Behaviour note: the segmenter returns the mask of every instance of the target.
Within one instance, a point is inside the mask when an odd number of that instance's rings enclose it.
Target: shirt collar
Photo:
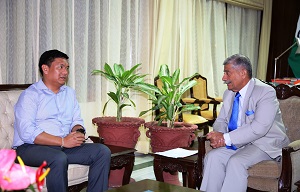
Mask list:
[[[250,81],[254,81],[252,77],[248,82],[239,92],[242,98],[246,97],[245,96],[250,83]]]
[[[37,83],[37,89],[42,90],[48,90],[52,92],[44,83],[41,78]],[[64,85],[60,87],[60,91],[58,92],[61,92],[65,90],[66,89],[66,85]]]

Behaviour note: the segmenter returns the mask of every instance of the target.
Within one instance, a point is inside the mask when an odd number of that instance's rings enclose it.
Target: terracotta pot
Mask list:
[[[123,117],[121,122],[116,122],[116,117],[98,117],[92,119],[92,123],[97,125],[98,128],[97,131],[100,137],[104,138],[104,143],[110,145],[120,146],[134,149],[140,135],[139,128],[141,125],[145,123],[145,119],[130,117]],[[109,188],[116,188],[122,186],[122,182],[125,169],[123,168],[119,170],[118,169],[110,171],[109,180]]]
[[[166,127],[166,123],[164,123],[160,126],[157,125],[157,122],[148,122],[143,125],[149,129],[146,133],[147,137],[151,138],[150,143],[150,144],[152,148],[152,152],[159,152],[180,147],[188,147],[195,138],[195,136],[194,132],[197,128],[197,125],[190,124],[181,122],[175,122],[175,128],[170,128]],[[179,180],[177,171],[175,172],[170,173],[164,171],[163,174],[164,182],[171,184],[177,185],[181,186],[182,185]]]
[[[152,152],[159,152],[180,147],[188,147],[195,138],[195,136],[194,132],[197,128],[197,125],[185,123],[183,122],[175,122],[175,128],[170,128],[166,127],[166,123],[164,123],[160,126],[157,125],[157,122],[148,122],[144,125],[149,129],[146,133],[147,137],[151,138],[150,143],[150,144],[152,148]]]
[[[116,118],[114,117],[98,117],[92,119],[92,123],[97,125],[98,128],[97,131],[100,137],[104,138],[104,143],[106,144],[125,147],[130,148],[134,148],[137,142],[140,135],[139,128],[141,125],[145,123],[145,120],[141,118],[128,117],[124,117],[122,118],[122,122],[116,122]]]

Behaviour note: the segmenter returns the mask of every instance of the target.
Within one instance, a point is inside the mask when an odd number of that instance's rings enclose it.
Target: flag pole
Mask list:
[[[276,87],[276,72],[277,64],[277,60],[282,56],[288,51],[295,45],[298,44],[298,38],[295,43],[294,43],[287,49],[277,57],[275,58],[274,73],[274,79],[273,83]]]

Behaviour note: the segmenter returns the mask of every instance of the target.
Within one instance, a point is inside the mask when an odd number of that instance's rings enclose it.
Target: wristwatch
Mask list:
[[[84,134],[84,136],[86,132],[84,128],[80,128],[75,131],[78,132],[79,132]]]

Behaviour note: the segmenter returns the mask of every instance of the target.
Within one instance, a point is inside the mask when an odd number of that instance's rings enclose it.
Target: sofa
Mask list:
[[[11,149],[13,139],[14,129],[14,106],[18,99],[21,92],[25,89],[31,85],[29,84],[13,84],[9,85],[8,84],[4,85],[0,85],[0,149]],[[70,164],[68,170],[68,191],[72,191],[77,192],[81,191],[83,188],[87,186],[88,176],[88,171],[89,167],[84,165]],[[43,191],[47,191],[46,185],[43,187]]]
[[[295,182],[300,181],[300,120],[299,116],[300,112],[300,87],[294,86],[290,86],[283,84],[275,86],[271,85],[276,91],[277,97],[279,100],[280,109],[282,113],[283,122],[286,128],[286,132],[291,142],[288,146],[282,149],[282,157],[280,162],[273,161],[263,161],[248,169],[248,192],[257,191],[285,192],[296,191],[296,187]],[[203,161],[206,153],[212,149],[210,146],[209,141],[203,136],[198,138],[198,171],[197,186],[200,186],[202,178],[203,166]]]

